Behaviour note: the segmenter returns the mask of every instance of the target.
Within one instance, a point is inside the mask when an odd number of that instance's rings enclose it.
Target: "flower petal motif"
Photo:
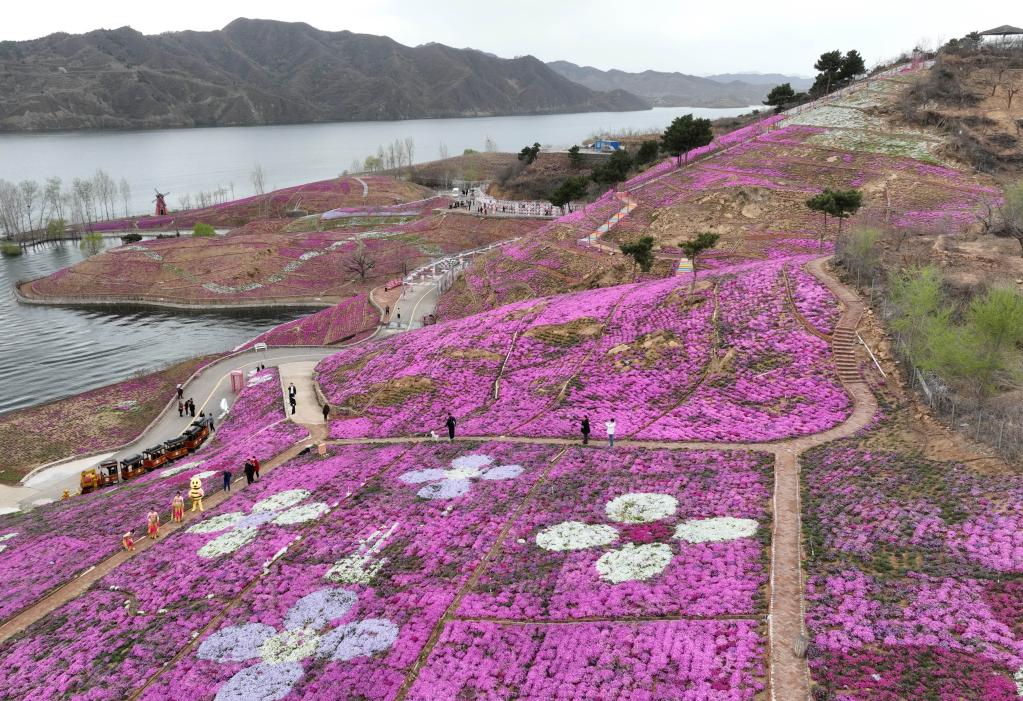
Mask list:
[[[247,515],[235,524],[235,528],[256,528],[274,520],[277,514],[273,512],[255,512]]]
[[[277,525],[289,525],[306,522],[317,519],[329,511],[329,505],[319,502],[314,502],[297,506],[280,513],[273,519],[273,523]]]
[[[295,505],[310,495],[309,491],[302,489],[293,489],[280,492],[256,502],[251,508],[251,512],[272,511],[280,511]]]
[[[193,461],[165,469],[159,473],[161,477],[169,477],[198,467],[202,465],[204,461]]]
[[[8,547],[4,541],[10,540],[18,535],[17,532],[12,532],[0,536],[0,552],[3,552]]]
[[[405,472],[397,478],[407,484],[417,484],[425,482],[430,482],[440,480],[445,478],[445,470],[434,468],[429,469]]]
[[[524,469],[521,465],[505,465],[492,468],[486,471],[481,475],[481,479],[486,480],[500,480],[511,479],[519,476],[523,473]]]
[[[462,467],[460,468],[453,468],[442,471],[445,479],[466,480],[480,477],[482,473],[477,467]]]
[[[451,464],[453,469],[472,469],[478,471],[494,462],[492,457],[481,454],[471,454],[458,457],[452,460]]]
[[[417,494],[420,498],[431,500],[444,500],[456,498],[468,494],[471,488],[471,482],[466,479],[445,479],[445,480],[428,485],[419,490]]]
[[[671,562],[673,555],[671,546],[663,543],[654,543],[638,545],[627,543],[621,548],[607,552],[598,559],[595,565],[598,572],[603,580],[613,584],[629,581],[640,581],[648,579],[663,572]]]
[[[319,637],[314,631],[308,629],[284,630],[266,640],[260,649],[260,655],[265,662],[275,664],[290,662],[299,662],[311,656],[316,649]]]
[[[546,550],[555,551],[572,551],[610,544],[617,539],[618,534],[615,528],[605,525],[595,525],[572,521],[566,521],[545,529],[536,535],[536,542],[538,546]]]
[[[202,471],[194,475],[193,477],[203,480],[210,478],[218,474],[218,471],[212,470],[205,470],[207,471]]]
[[[238,626],[229,626],[218,631],[211,635],[202,642],[196,654],[201,659],[223,662],[238,662],[260,657],[260,649],[264,642],[276,634],[276,630],[271,626],[259,623],[250,623]]]
[[[605,511],[610,520],[620,523],[646,523],[662,519],[671,516],[677,511],[678,503],[677,499],[670,495],[654,493],[628,493],[617,497],[606,504]]]
[[[751,519],[728,517],[715,517],[704,519],[691,519],[680,524],[676,527],[674,537],[690,543],[695,543],[725,541],[754,536],[758,527],[758,521]]]
[[[397,639],[399,630],[395,624],[385,619],[366,619],[366,620],[339,627],[321,638],[316,652],[318,656],[337,661],[346,661],[362,656],[368,656],[387,649],[392,646]]]
[[[276,701],[288,695],[294,685],[304,674],[303,666],[296,662],[280,664],[263,663],[242,669],[220,688],[215,697],[215,701]]]
[[[298,600],[287,613],[284,622],[284,627],[288,630],[297,630],[306,629],[319,630],[332,621],[342,618],[350,611],[357,601],[357,597],[355,593],[344,589],[324,588],[307,595]]]
[[[234,528],[208,542],[197,551],[197,555],[204,558],[213,558],[232,553],[254,540],[259,531],[255,528]]]

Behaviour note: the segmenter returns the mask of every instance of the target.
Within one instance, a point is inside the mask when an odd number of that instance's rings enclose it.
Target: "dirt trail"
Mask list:
[[[842,304],[842,314],[832,341],[839,378],[853,402],[853,412],[843,423],[825,432],[797,438],[759,443],[640,441],[625,439],[615,442],[624,447],[723,450],[751,450],[771,452],[775,457],[769,612],[768,620],[769,656],[768,691],[772,701],[804,701],[809,699],[809,674],[806,661],[795,654],[796,643],[805,635],[804,575],[802,570],[800,504],[799,455],[810,448],[854,434],[869,424],[877,411],[877,402],[864,380],[843,363],[854,351],[852,337],[864,311],[864,306],[855,293],[827,272],[823,266],[830,257],[822,257],[808,263],[806,269],[825,284]],[[0,627],[0,642],[9,638],[84,591],[102,576],[135,554],[120,552],[58,589]],[[453,619],[462,595],[498,551],[518,512],[525,508],[535,492],[536,485],[509,519],[493,546],[432,632],[430,643],[435,643],[445,622]],[[308,426],[312,435],[266,463],[267,473],[296,456],[303,446],[326,439],[326,427],[322,425]],[[576,439],[478,436],[460,436],[455,440],[564,445],[578,445]],[[396,437],[392,438],[328,440],[331,445],[414,443],[432,441],[427,437]],[[433,645],[429,644],[407,677],[398,698],[407,694]],[[160,530],[163,536],[189,524],[194,515],[187,512],[184,524],[167,524]],[[226,498],[226,493],[216,493],[205,501],[213,508]],[[138,545],[136,553],[153,546],[154,541],[145,540]],[[839,337],[838,327],[848,332]]]

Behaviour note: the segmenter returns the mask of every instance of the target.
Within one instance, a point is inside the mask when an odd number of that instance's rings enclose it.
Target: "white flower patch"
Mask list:
[[[0,552],[3,552],[8,547],[5,541],[9,541],[19,534],[16,532],[12,532],[0,536]]]
[[[673,557],[671,546],[661,543],[640,544],[626,543],[621,549],[611,550],[600,557],[594,565],[603,580],[613,584],[629,581],[644,581],[664,571],[670,563]]]
[[[202,480],[208,479],[220,473],[219,471],[213,470],[207,470],[196,473],[193,477]]]
[[[159,473],[161,477],[169,477],[198,467],[202,465],[204,461],[194,461],[168,468],[163,470]]]
[[[627,542],[599,556],[594,565],[601,580],[614,584],[630,581],[644,581],[662,573],[674,558],[673,547],[667,543],[651,543],[639,544]],[[619,539],[620,533],[614,526],[601,524],[588,524],[576,521],[565,521],[539,531],[535,538],[538,546],[549,551],[576,551],[610,545]],[[604,506],[609,521],[625,524],[650,523],[671,517],[677,512],[678,500],[670,495],[654,493],[627,493],[614,498]],[[731,540],[755,535],[758,525],[755,520],[727,517],[704,519],[692,519],[676,526],[673,538],[693,543],[712,541]]]
[[[254,387],[265,383],[270,381],[274,379],[274,374],[265,374],[263,375],[257,375],[249,379],[247,383],[247,387]]]
[[[299,599],[286,615],[283,630],[279,632],[270,626],[256,623],[225,627],[204,640],[196,653],[199,658],[230,664],[250,660],[259,660],[255,665],[241,669],[217,691],[215,701],[274,701],[288,695],[297,681],[305,674],[301,661],[314,656],[326,661],[345,662],[361,657],[367,657],[389,649],[398,637],[399,627],[387,619],[367,619],[350,623],[331,629],[332,624],[349,614],[358,601],[355,593],[341,589],[322,589]]]
[[[618,534],[615,528],[605,525],[594,525],[573,521],[567,521],[543,530],[536,537],[537,545],[544,549],[552,551],[572,551],[607,545],[617,540]]]
[[[197,553],[200,557],[213,558],[232,553],[254,540],[260,528],[268,523],[283,526],[299,524],[317,519],[329,512],[329,506],[321,502],[298,504],[311,495],[307,490],[295,489],[280,492],[256,502],[247,515],[242,512],[228,512],[203,520],[187,529],[188,534],[208,534],[226,531],[200,548]]]
[[[467,495],[471,490],[473,478],[487,481],[512,479],[521,475],[524,470],[521,465],[503,465],[483,470],[494,462],[492,457],[480,454],[471,454],[453,459],[449,469],[434,468],[404,472],[397,479],[407,484],[415,484],[430,483],[420,489],[416,494],[421,498],[431,500],[448,500]]]
[[[630,493],[618,497],[607,503],[605,510],[609,519],[619,523],[648,523],[666,518],[674,514],[677,510],[678,503],[676,498],[669,495],[652,493]]]
[[[1021,697],[1023,697],[1023,666],[1014,674],[1014,681],[1016,686],[1017,694]]]
[[[755,536],[759,523],[755,520],[729,517],[718,517],[705,519],[693,519],[680,524],[675,528],[674,538],[691,543],[697,543],[725,541]]]
[[[398,527],[398,523],[394,522],[387,531],[376,530],[366,538],[360,541],[358,551],[336,562],[334,566],[324,575],[326,579],[345,584],[370,584],[386,562],[387,558],[378,557],[386,542]]]

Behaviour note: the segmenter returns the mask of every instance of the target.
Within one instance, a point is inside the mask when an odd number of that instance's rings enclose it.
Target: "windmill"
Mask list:
[[[155,189],[154,190],[156,196],[155,200],[156,206],[156,216],[164,216],[168,214],[168,211],[165,199],[170,193],[162,193]]]

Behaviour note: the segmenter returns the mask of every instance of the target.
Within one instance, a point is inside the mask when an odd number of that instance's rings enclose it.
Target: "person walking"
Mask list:
[[[325,403],[323,406],[322,411],[324,422],[326,422],[329,420],[330,408],[329,404]]]
[[[185,503],[183,495],[180,492],[173,497],[171,512],[173,522],[178,523],[182,523],[185,507]]]
[[[446,422],[446,424],[449,436],[449,442],[453,442],[455,435],[456,424],[456,420],[453,415],[449,413]]]
[[[588,416],[584,416],[584,417],[581,423],[582,444],[587,446],[589,437],[591,430],[589,421]]]
[[[147,534],[149,538],[153,540],[157,539],[160,526],[160,520],[159,513],[153,507],[147,516]]]
[[[289,399],[293,399],[293,398],[297,397],[297,389],[293,383],[289,383],[288,392]]]
[[[252,484],[254,480],[254,473],[255,471],[254,466],[250,459],[245,461],[244,466],[244,471],[247,480],[247,484]]]
[[[297,402],[296,397],[292,395],[289,397],[289,401],[291,409],[291,413],[293,416],[296,412]]]
[[[616,429],[616,422],[613,416],[610,421],[605,422],[608,439],[609,448],[613,448]]]
[[[134,552],[135,550],[133,531],[131,528],[130,530],[123,534],[121,540],[122,547],[126,551]]]
[[[255,455],[250,456],[250,461],[252,462],[254,469],[254,475],[256,480],[258,480],[260,476],[260,464]]]
[[[178,405],[179,417],[183,417],[184,415],[184,404],[183,402],[179,400]]]
[[[177,398],[179,401],[183,399],[183,386],[180,382],[176,386],[176,390]]]
[[[231,483],[233,475],[229,468],[230,467],[225,467],[222,473],[223,479],[223,484],[222,491],[229,492],[231,488]]]

